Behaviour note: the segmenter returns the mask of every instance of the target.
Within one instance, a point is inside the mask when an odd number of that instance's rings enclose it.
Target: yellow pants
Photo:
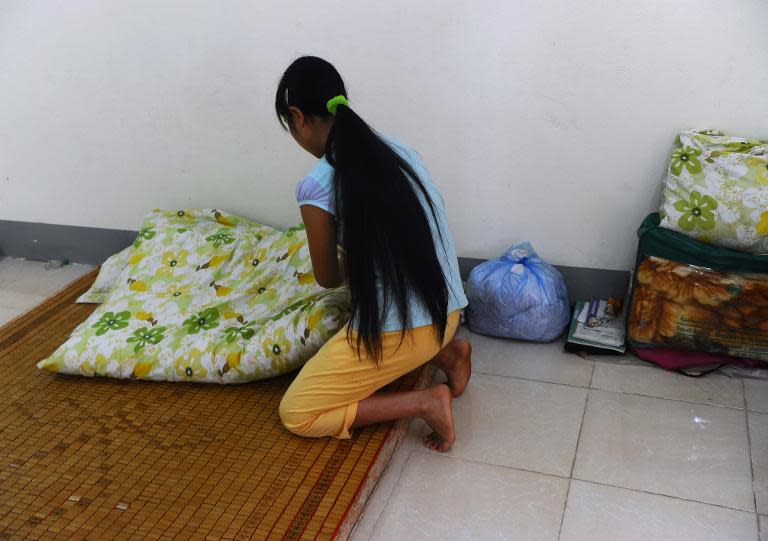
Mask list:
[[[286,428],[297,435],[308,437],[332,436],[342,439],[350,438],[349,430],[356,416],[358,402],[368,397],[381,388],[432,359],[443,348],[438,344],[432,325],[408,329],[401,345],[401,332],[382,333],[382,359],[378,366],[368,358],[363,348],[359,358],[356,349],[347,340],[347,326],[344,326],[303,367],[283,397],[279,409],[281,419]],[[459,322],[460,310],[449,313],[443,346],[453,338]],[[351,339],[354,345],[356,336],[354,332]]]

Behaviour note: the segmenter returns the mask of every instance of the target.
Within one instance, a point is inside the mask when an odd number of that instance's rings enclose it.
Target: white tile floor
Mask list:
[[[588,360],[562,352],[560,346],[522,344],[471,335],[464,328],[459,332],[473,341],[475,374],[465,394],[454,403],[458,441],[450,453],[442,455],[425,450],[418,441],[428,428],[417,420],[379,483],[353,535],[353,540],[540,540],[731,540],[768,541],[768,382],[732,379],[716,375],[694,380],[656,369],[629,358]],[[0,324],[16,317],[91,268],[84,265],[51,266],[43,263],[0,258]]]
[[[0,257],[0,326],[33,307],[94,267],[88,265],[74,264],[64,265],[6,257]]]
[[[465,394],[454,403],[458,441],[451,452],[443,456],[423,449],[418,438],[428,430],[422,422],[416,422],[379,483],[353,535],[353,541],[396,539],[517,540],[560,539],[570,541],[629,540],[760,540],[759,523],[763,541],[768,541],[768,382],[734,379],[714,374],[697,380],[657,369],[629,357],[588,360],[562,352],[561,346],[522,344],[479,336],[461,330],[473,343],[474,376]]]

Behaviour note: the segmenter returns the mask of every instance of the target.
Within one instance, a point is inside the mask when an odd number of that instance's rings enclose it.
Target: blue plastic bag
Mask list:
[[[490,260],[475,267],[470,274],[467,287],[469,303],[467,311],[468,325],[474,333],[539,342],[550,342],[561,336],[570,319],[569,302],[564,280],[559,271],[539,258],[529,242],[513,245],[500,259]]]

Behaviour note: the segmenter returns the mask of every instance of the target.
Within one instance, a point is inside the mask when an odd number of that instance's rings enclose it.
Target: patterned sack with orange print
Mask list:
[[[768,274],[747,274],[725,273],[650,256],[641,262],[637,271],[637,279],[630,325],[630,333],[634,341],[645,344],[683,349],[722,353],[730,356],[764,360],[768,361]]]
[[[659,227],[659,216],[655,214],[647,218],[640,230],[640,242],[628,326],[629,345],[638,348],[656,347],[721,354],[735,357],[768,361],[768,257],[752,255],[707,245],[682,234]]]

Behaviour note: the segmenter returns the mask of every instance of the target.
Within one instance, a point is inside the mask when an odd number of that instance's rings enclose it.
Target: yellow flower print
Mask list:
[[[268,250],[264,249],[253,251],[246,253],[243,257],[242,262],[245,267],[247,271],[256,269],[266,261],[268,257]]]
[[[324,314],[322,309],[315,308],[314,312],[310,315],[308,319],[307,326],[310,331],[315,330],[322,319]]]
[[[242,352],[238,351],[239,352],[231,352],[226,355],[227,361],[227,365],[231,368],[236,368],[240,365],[241,357]]]
[[[129,289],[136,292],[147,292],[148,288],[147,284],[142,281],[133,279],[128,277]]]
[[[746,161],[750,169],[754,171],[755,181],[768,186],[768,162],[767,158],[751,157],[746,159]]]
[[[207,375],[207,371],[201,362],[202,352],[194,347],[187,356],[179,356],[175,362],[174,368],[177,376],[187,379],[204,379]]]
[[[293,244],[288,250],[288,255],[291,256],[299,250],[304,244],[304,242],[300,242]]]
[[[103,376],[109,375],[107,373],[109,365],[109,360],[104,355],[99,353],[94,360],[92,365],[90,362],[85,362],[81,364],[80,369],[83,374],[88,376],[92,376],[96,375]]]
[[[137,378],[146,378],[151,372],[155,365],[154,361],[146,360],[142,360],[134,365],[133,376]]]
[[[756,230],[759,235],[768,235],[768,211],[762,213],[760,220],[756,226]]]
[[[142,261],[147,254],[142,252],[139,252],[132,256],[129,261],[129,265],[135,266],[136,265]]]
[[[109,365],[109,359],[105,357],[105,356],[101,354],[97,354],[94,364],[94,369],[96,373],[102,375],[106,375]]]
[[[163,253],[162,263],[161,267],[157,270],[157,276],[163,276],[161,275],[169,276],[173,275],[177,267],[185,266],[187,263],[188,250],[181,250],[175,253],[170,251]]]
[[[231,253],[229,254],[217,256],[214,256],[209,260],[201,265],[198,265],[195,270],[198,271],[209,268],[216,268],[222,263],[226,261],[231,257]]]
[[[91,366],[89,361],[86,361],[82,363],[79,367],[81,374],[85,375],[86,376],[92,376],[94,375],[94,371],[92,367]]]
[[[265,286],[254,285],[245,292],[250,296],[247,301],[250,308],[252,308],[256,305],[264,305],[272,309],[278,298],[278,291],[275,287],[270,288]]]
[[[161,297],[174,298],[189,295],[191,290],[192,286],[188,284],[186,285],[179,284],[175,284],[170,286],[165,290],[160,293]]]
[[[234,227],[236,224],[237,217],[228,217],[216,209],[213,209],[211,212],[213,213],[215,218],[218,223],[227,227]]]
[[[234,351],[226,353],[226,361],[217,372],[220,377],[226,374],[232,370],[237,369],[240,365],[241,361],[242,351]]]
[[[150,321],[154,318],[153,317],[151,313],[142,311],[139,311],[133,316],[137,319],[144,321]]]
[[[304,273],[296,271],[295,270],[294,275],[298,281],[300,285],[306,285],[315,284],[316,282],[313,272]]]
[[[184,220],[193,220],[197,218],[198,212],[194,209],[181,209],[173,213],[174,217]]]
[[[222,297],[227,295],[233,291],[231,288],[218,284],[214,282],[209,283],[210,287],[214,287],[217,297]]]
[[[288,364],[284,356],[290,352],[291,345],[290,342],[285,336],[285,328],[277,328],[272,336],[267,337],[263,342],[262,348],[267,357],[271,360],[271,365],[274,370],[281,370]]]

